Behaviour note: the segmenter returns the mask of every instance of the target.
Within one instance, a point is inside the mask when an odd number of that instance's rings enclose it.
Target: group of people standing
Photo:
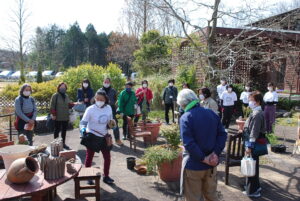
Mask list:
[[[201,196],[208,200],[216,200],[216,167],[219,162],[219,156],[224,148],[226,140],[228,128],[233,114],[237,108],[238,99],[232,85],[228,85],[223,78],[217,88],[218,97],[216,102],[212,97],[211,91],[205,87],[198,90],[198,94],[189,89],[189,85],[184,83],[179,94],[175,84],[175,79],[168,80],[168,86],[163,90],[162,98],[165,109],[165,118],[166,124],[170,124],[169,111],[172,111],[172,122],[175,123],[175,105],[179,105],[180,115],[180,134],[185,150],[183,154],[182,179],[182,187],[185,196],[188,201],[198,200]],[[108,129],[112,128],[116,144],[121,145],[117,114],[123,119],[123,141],[131,137],[128,131],[128,118],[134,119],[134,123],[138,122],[141,115],[145,121],[150,110],[153,94],[147,80],[143,80],[140,87],[134,92],[132,82],[127,82],[124,89],[119,93],[114,89],[110,78],[106,78],[103,82],[103,86],[94,93],[90,81],[85,78],[77,92],[77,101],[73,103],[67,94],[67,84],[63,82],[57,86],[57,92],[51,96],[50,107],[51,118],[55,121],[54,132],[54,138],[58,138],[60,131],[65,149],[70,149],[66,144],[66,135],[69,119],[69,109],[78,104],[83,104],[87,107],[80,121],[80,131],[82,136],[91,135],[101,141],[101,147],[97,150],[87,147],[85,165],[90,168],[95,152],[101,151],[104,159],[104,174],[103,181],[111,185],[114,181],[109,175],[111,157],[110,153],[111,149],[108,140]],[[243,107],[250,107],[252,112],[246,122],[245,127],[248,131],[245,140],[246,154],[253,152],[256,140],[264,136],[264,132],[272,132],[272,126],[275,120],[275,111],[278,97],[273,84],[268,83],[268,91],[263,97],[261,93],[257,91],[252,92],[250,85],[246,84],[239,100],[242,101]],[[33,143],[33,130],[25,129],[27,124],[34,126],[37,114],[36,101],[31,97],[32,89],[29,84],[25,84],[21,87],[19,95],[15,100],[15,104],[17,120],[15,124],[18,132],[26,135],[31,146]],[[245,194],[251,197],[259,197],[261,190],[259,179],[259,156],[253,156],[257,162],[255,177],[247,178],[245,189]],[[261,105],[265,105],[264,110]],[[111,122],[115,122],[113,127]],[[94,183],[89,180],[89,184]]]

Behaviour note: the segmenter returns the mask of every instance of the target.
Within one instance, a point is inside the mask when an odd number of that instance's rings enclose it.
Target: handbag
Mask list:
[[[85,146],[89,149],[95,152],[99,153],[100,150],[106,147],[106,139],[104,137],[100,137],[95,135],[91,133],[85,133],[82,138],[80,144],[81,144]]]
[[[84,113],[86,109],[86,105],[83,103],[79,104],[74,105],[73,110],[77,112]]]
[[[268,154],[267,143],[267,142],[266,138],[258,138],[255,143],[254,145],[253,154],[252,152],[253,156],[260,156]]]
[[[53,120],[50,113],[47,115],[46,126],[50,131],[53,131],[55,126],[55,120]],[[57,108],[58,94],[56,97],[55,107],[55,111]]]
[[[249,157],[244,157],[241,161],[241,173],[242,175],[247,177],[251,177],[255,176],[256,172],[256,160],[254,160],[251,156]]]

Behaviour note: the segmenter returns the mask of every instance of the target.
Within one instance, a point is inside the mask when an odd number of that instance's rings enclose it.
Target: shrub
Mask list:
[[[298,100],[290,100],[287,98],[279,98],[279,102],[278,102],[277,106],[279,109],[283,109],[289,111],[296,106],[299,106],[300,105],[300,101]]]
[[[193,90],[197,90],[198,86],[196,72],[196,66],[186,65],[182,65],[178,67],[176,77],[176,86],[180,89],[182,88],[182,84],[185,83],[189,84],[190,88]]]
[[[175,124],[175,125],[170,126],[166,126],[162,127],[161,132],[162,136],[166,138],[167,144],[172,146],[173,147],[178,147],[181,141],[180,138],[179,130],[179,126]]]
[[[39,83],[34,82],[29,84],[31,84],[33,91],[32,96],[38,100],[43,101],[49,101],[52,95],[56,92],[57,86],[61,81],[67,82],[68,88],[68,95],[70,96],[71,100],[76,101],[77,91],[81,84],[82,80],[86,78],[89,79],[94,90],[95,91],[102,87],[103,79],[106,77],[110,77],[112,80],[112,84],[118,92],[122,89],[126,81],[121,75],[122,71],[116,64],[110,64],[105,68],[98,66],[88,64],[84,64],[79,66],[75,68],[71,68],[62,76],[53,80],[45,82]],[[6,97],[10,99],[14,99],[18,96],[19,92],[20,84],[13,84],[11,85],[7,85],[2,92],[1,95]]]

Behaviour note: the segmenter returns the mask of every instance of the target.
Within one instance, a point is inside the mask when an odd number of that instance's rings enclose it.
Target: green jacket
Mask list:
[[[52,97],[50,103],[50,110],[52,114],[56,116],[56,120],[59,121],[69,121],[69,103],[71,103],[71,102],[67,94],[65,94],[65,99],[63,99],[62,95],[59,93],[55,93]],[[57,104],[56,102],[57,100]]]
[[[119,112],[124,114],[127,115],[133,115],[135,114],[135,110],[134,106],[137,102],[137,99],[135,95],[134,91],[132,91],[129,93],[125,90],[123,90],[120,94],[118,98],[118,102]],[[125,103],[128,102],[127,104]]]

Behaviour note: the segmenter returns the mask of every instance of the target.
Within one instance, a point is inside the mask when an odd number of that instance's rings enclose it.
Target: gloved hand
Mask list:
[[[223,114],[224,111],[224,107],[221,107],[221,111]]]
[[[84,127],[80,129],[81,139],[86,133],[86,128]]]

